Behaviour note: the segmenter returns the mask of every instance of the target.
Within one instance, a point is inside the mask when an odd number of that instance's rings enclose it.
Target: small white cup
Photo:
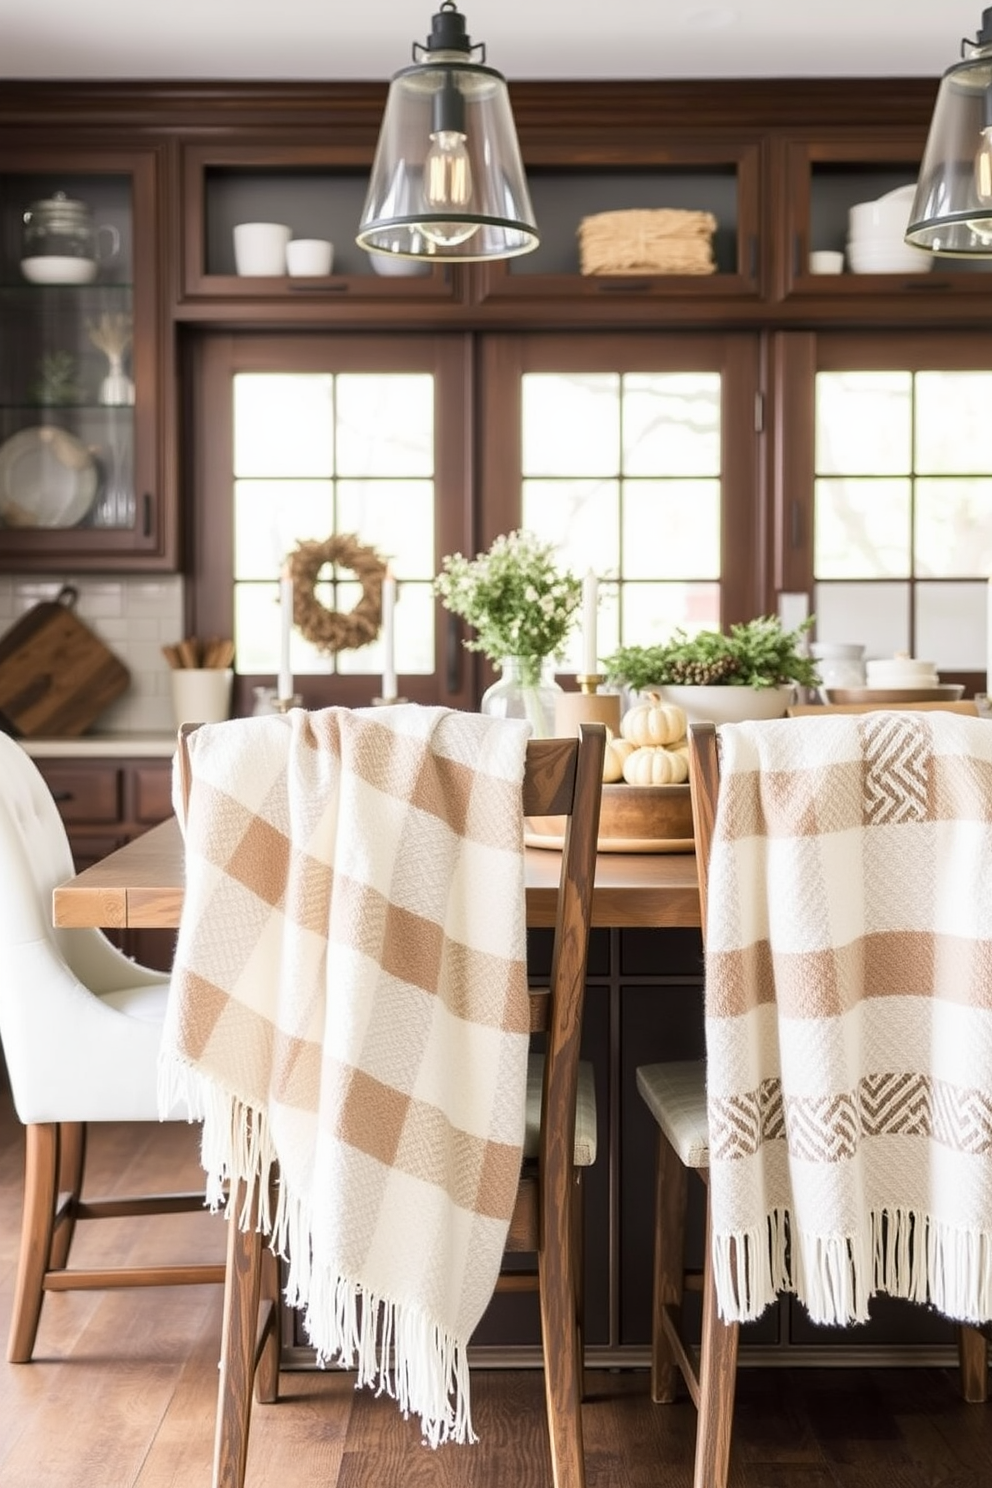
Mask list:
[[[333,261],[333,244],[328,240],[304,238],[290,240],[286,246],[286,262],[290,276],[306,276],[313,277],[326,276],[331,273]]]
[[[233,670],[221,668],[177,668],[170,672],[174,710],[177,724],[188,723],[208,723],[224,721],[230,716]]]
[[[233,229],[235,262],[237,273],[243,276],[258,277],[284,275],[286,271],[286,250],[292,234],[292,228],[284,224],[261,222],[237,224]]]
[[[840,274],[844,267],[844,256],[843,252],[831,250],[814,250],[809,255],[809,272],[813,274]]]

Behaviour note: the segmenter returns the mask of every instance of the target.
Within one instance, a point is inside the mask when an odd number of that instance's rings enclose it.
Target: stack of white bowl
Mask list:
[[[877,199],[852,206],[849,211],[849,230],[847,253],[849,268],[856,273],[907,273],[928,272],[932,266],[932,254],[906,243],[904,237],[916,187],[911,185],[898,188]]]

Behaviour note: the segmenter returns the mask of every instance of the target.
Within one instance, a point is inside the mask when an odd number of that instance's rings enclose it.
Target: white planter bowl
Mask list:
[[[666,704],[675,704],[683,709],[689,722],[711,721],[716,724],[755,720],[764,720],[784,717],[787,708],[795,701],[795,689],[792,685],[757,689],[745,686],[725,686],[659,685],[650,689]]]

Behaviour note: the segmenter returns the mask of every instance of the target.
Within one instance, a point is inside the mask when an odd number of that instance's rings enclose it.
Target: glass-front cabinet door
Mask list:
[[[39,152],[0,152],[0,540],[4,565],[37,569],[70,562],[74,568],[168,566],[172,558],[159,440],[170,380],[162,375],[156,306],[160,279],[155,211],[157,175],[156,152]]]

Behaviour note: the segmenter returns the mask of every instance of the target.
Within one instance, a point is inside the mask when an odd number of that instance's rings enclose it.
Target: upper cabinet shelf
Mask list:
[[[666,314],[678,318],[681,307],[690,317],[702,300],[720,304],[725,311],[732,301],[758,300],[762,283],[760,228],[760,152],[758,142],[706,145],[685,141],[628,150],[614,159],[585,159],[566,164],[528,160],[528,179],[542,242],[535,252],[507,262],[476,268],[476,293],[489,318],[527,306],[549,320],[578,302],[590,308],[606,305],[609,317],[637,321],[643,316],[645,302],[662,301]],[[649,270],[582,273],[580,231],[583,221],[600,213],[670,209],[712,214],[717,224],[712,240],[715,273],[668,273]]]
[[[809,314],[809,300],[837,302],[840,314],[847,300],[881,318],[894,319],[906,313],[907,300],[913,302],[912,316],[917,319],[954,318],[972,313],[976,297],[982,298],[986,314],[992,287],[992,260],[943,259],[906,248],[899,232],[886,225],[884,237],[869,236],[861,221],[851,222],[851,209],[898,192],[908,216],[924,141],[917,135],[857,137],[828,132],[825,136],[803,136],[778,143],[772,174],[774,197],[773,291],[776,298],[806,304],[801,314]],[[842,272],[835,274],[812,273],[809,255],[825,250],[844,254]],[[892,208],[892,221],[900,214]]]
[[[371,152],[364,148],[331,148],[305,144],[290,146],[217,146],[190,144],[183,149],[183,253],[180,301],[182,318],[243,319],[248,301],[252,320],[298,321],[349,320],[357,310],[364,319],[378,306],[383,316],[416,314],[419,305],[429,312],[456,299],[456,275],[444,266],[411,265],[412,273],[393,276],[376,273],[371,257],[354,242],[371,166]],[[238,274],[234,248],[234,226],[252,222],[285,223],[294,238],[323,238],[333,244],[332,273],[322,277],[294,277],[287,272],[259,277]]]

